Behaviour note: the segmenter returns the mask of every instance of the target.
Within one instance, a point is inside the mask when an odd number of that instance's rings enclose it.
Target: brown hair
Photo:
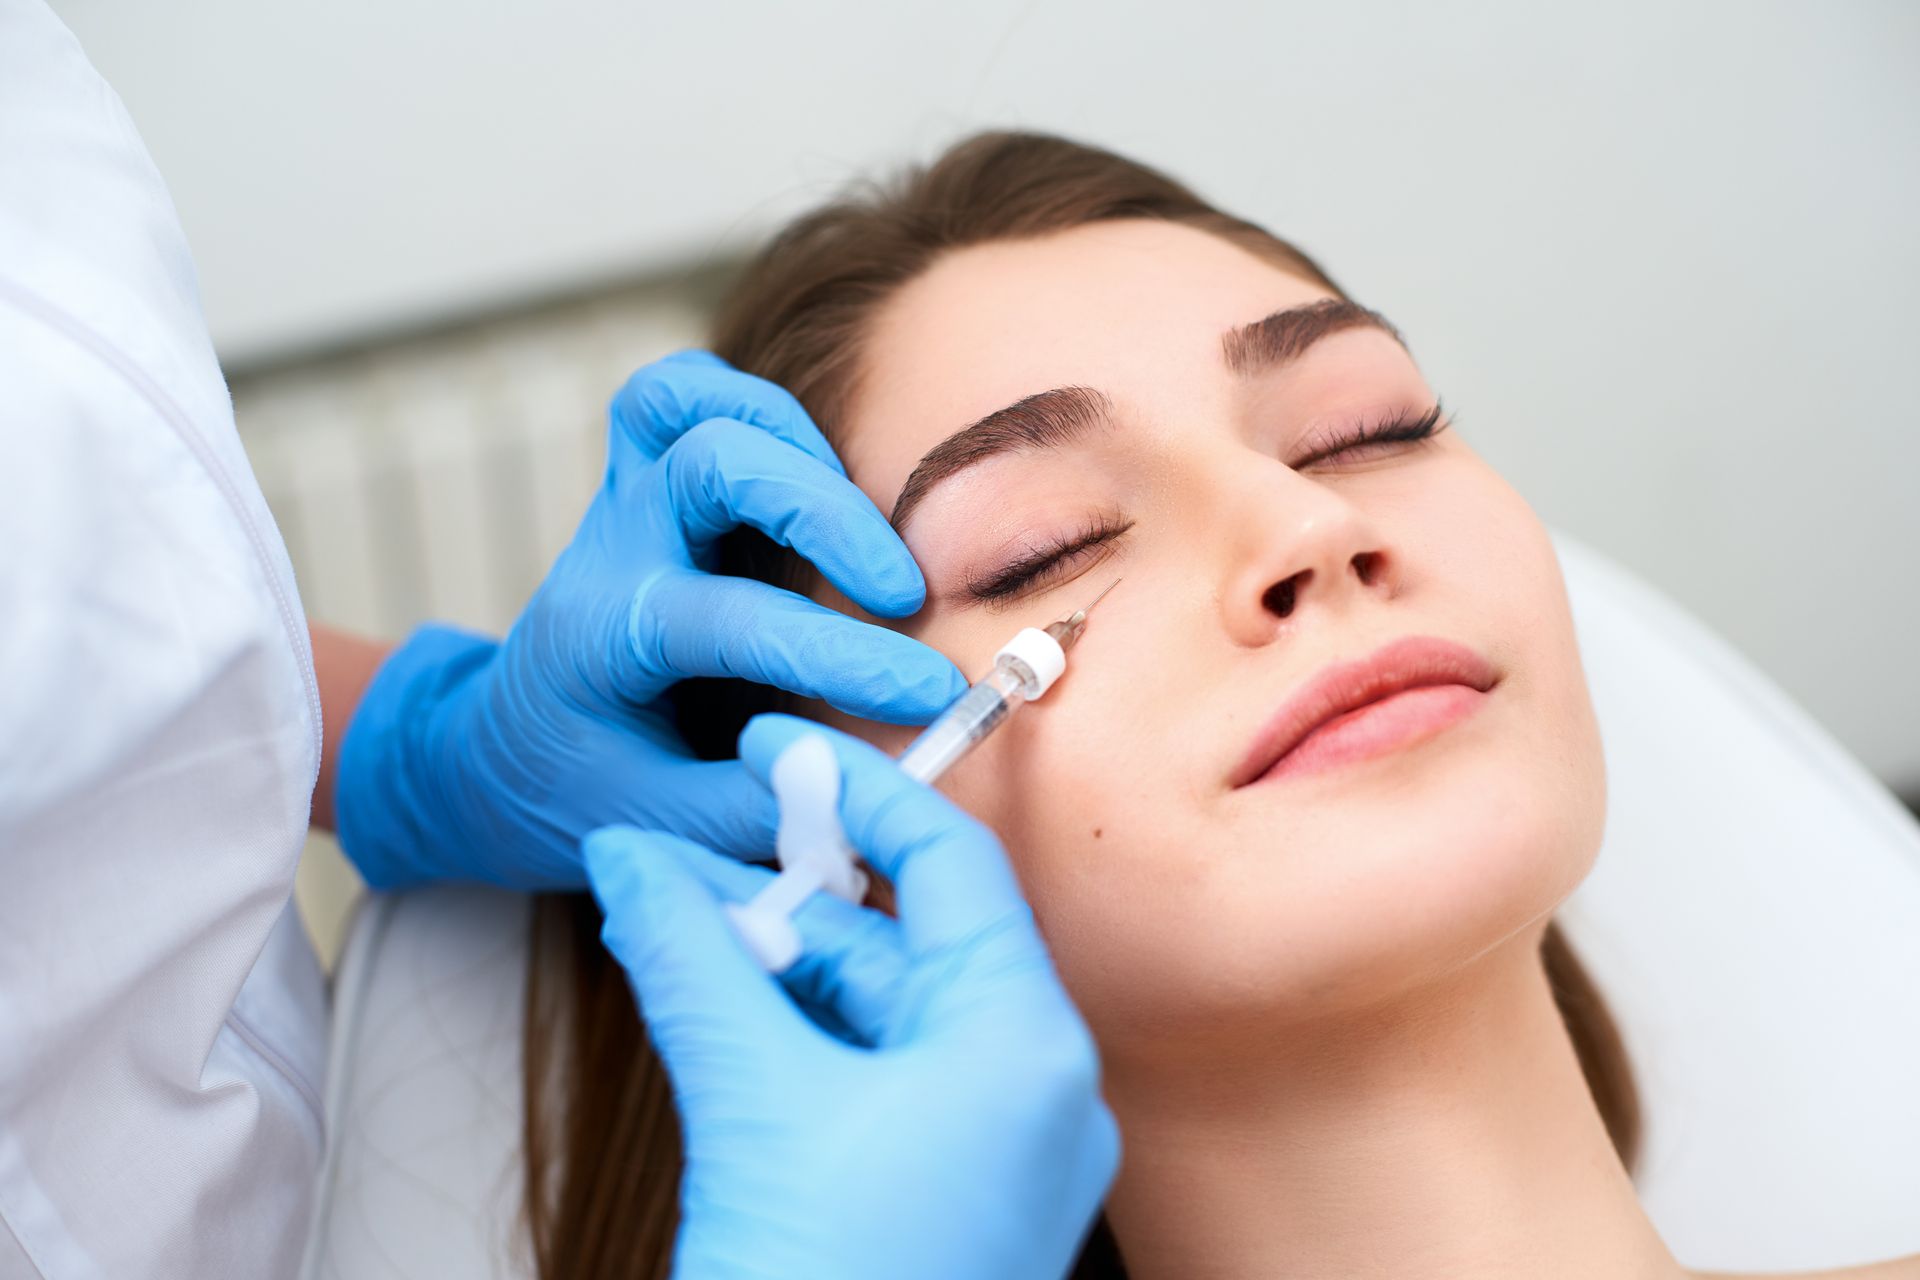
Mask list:
[[[715,327],[713,349],[735,366],[783,385],[796,396],[831,440],[859,384],[866,329],[879,306],[944,253],[970,244],[1041,235],[1108,219],[1157,219],[1208,231],[1344,298],[1344,294],[1308,256],[1260,227],[1217,210],[1165,175],[1112,153],[1040,134],[998,132],[973,136],[887,186],[856,192],[792,223],[757,256],[729,293]],[[599,943],[600,918],[590,897],[546,897],[536,904],[526,998],[525,1140],[528,1214],[538,1273],[547,1280],[627,1280],[668,1275],[675,1229],[682,1148],[668,1080],[645,1035],[623,974]],[[1541,950],[1545,972],[1592,1094],[1625,1169],[1633,1172],[1641,1139],[1638,1097],[1621,1040],[1603,1000],[1556,924],[1548,925]],[[770,691],[736,682],[690,681],[675,689],[683,733],[703,757],[730,757],[737,731],[751,714],[777,705]],[[789,585],[803,582],[804,564],[750,529],[722,540],[720,570]],[[1085,1280],[1125,1275],[1105,1221],[1098,1225],[1074,1273]]]

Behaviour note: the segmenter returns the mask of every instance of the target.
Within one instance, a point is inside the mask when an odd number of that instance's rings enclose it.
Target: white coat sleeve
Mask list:
[[[319,755],[319,705],[301,609],[283,547],[247,465],[201,314],[191,263],[168,196],[121,104],[41,0],[0,0],[0,710],[0,1277],[280,1277],[297,1268],[320,1151],[325,1007],[320,975],[288,903]]]

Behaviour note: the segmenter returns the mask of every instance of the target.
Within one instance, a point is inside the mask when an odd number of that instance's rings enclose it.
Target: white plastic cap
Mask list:
[[[770,771],[770,782],[777,801],[779,817],[776,851],[782,869],[814,863],[823,888],[850,902],[861,902],[867,887],[867,876],[857,867],[857,855],[846,840],[838,814],[841,778],[838,762],[830,744],[822,734],[807,734],[794,741],[777,757]]]
[[[1054,638],[1041,629],[1029,627],[1018,632],[1005,644],[996,656],[996,663],[1004,658],[1012,658],[1022,663],[1031,670],[1035,678],[1035,689],[1029,696],[1030,700],[1043,696],[1064,671],[1066,663],[1065,651]]]

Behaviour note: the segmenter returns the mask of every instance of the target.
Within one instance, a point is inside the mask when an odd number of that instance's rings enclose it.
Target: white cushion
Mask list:
[[[1596,868],[1559,916],[1621,1025],[1647,1117],[1640,1189],[1651,1218],[1682,1263],[1695,1269],[1786,1270],[1851,1264],[1920,1252],[1920,825],[1823,730],[1730,647],[1634,576],[1564,534],[1555,533],[1610,769],[1608,830]],[[496,890],[436,889],[372,902],[358,917],[338,980],[329,1103],[332,1146],[307,1275],[326,1279],[526,1275],[519,1202],[520,1049],[525,901]]]
[[[1920,1252],[1920,824],[1823,729],[1728,644],[1630,573],[1561,533],[1556,536],[1609,766],[1608,827],[1596,868],[1559,913],[1564,928],[1620,1022],[1648,1116],[1639,1187],[1650,1216],[1679,1260],[1693,1268],[1787,1270],[1872,1261]]]

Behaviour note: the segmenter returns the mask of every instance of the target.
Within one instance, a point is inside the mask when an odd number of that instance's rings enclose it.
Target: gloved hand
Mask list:
[[[438,626],[423,627],[386,660],[363,696],[340,749],[335,801],[341,845],[371,885],[384,890],[433,879],[480,880],[523,889],[583,886],[579,841],[591,829],[621,820],[669,830],[735,854],[770,849],[774,815],[770,796],[735,762],[697,762],[680,739],[662,694],[682,677],[732,675],[820,699],[857,717],[923,724],[966,688],[962,675],[939,653],[898,633],[856,621],[767,584],[710,574],[713,544],[728,528],[749,524],[802,554],[848,597],[876,616],[907,616],[924,601],[924,579],[884,517],[854,485],[803,408],[785,391],[698,350],[669,357],[638,371],[612,401],[607,474],[578,531],[504,642]]]
[[[765,974],[734,935],[720,903],[748,899],[771,874],[666,834],[614,827],[585,842],[590,881],[607,917],[602,937],[626,970],[675,1091],[686,1154],[674,1275],[705,1280],[801,1276],[861,1280],[1063,1277],[1072,1263],[1118,1166],[1118,1130],[1098,1091],[1098,1060],[1088,1031],[1060,984],[1003,852],[991,833],[866,744],[789,716],[758,716],[741,735],[741,756],[759,778],[798,733],[826,733],[843,767],[841,813],[850,843],[896,884],[898,919],[818,893],[794,917],[808,950],[779,980]]]

